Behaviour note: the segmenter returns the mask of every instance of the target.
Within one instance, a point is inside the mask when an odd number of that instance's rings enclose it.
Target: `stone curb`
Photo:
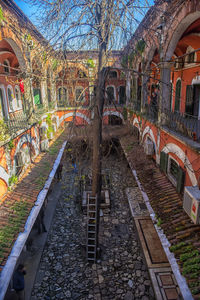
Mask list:
[[[51,184],[55,175],[57,169],[62,157],[65,148],[67,143],[67,141],[66,140],[63,144],[55,161],[51,172],[50,173],[48,178],[43,188],[40,192],[34,205],[25,224],[24,231],[25,232],[20,233],[18,236],[17,240],[15,242],[9,257],[1,273],[0,282],[0,300],[3,300],[7,290],[9,283],[11,279],[18,259],[22,251],[28,237],[32,229],[34,223],[38,215],[43,204]]]
[[[170,245],[170,244],[167,238],[163,232],[163,230],[156,225],[154,225],[163,248],[165,252],[176,280],[177,282],[183,298],[185,300],[192,300],[193,298],[189,288],[185,279],[181,274],[179,270],[179,268],[173,253],[171,253],[169,249]],[[136,170],[135,171],[133,167],[130,160],[128,158],[127,154],[121,143],[121,145],[124,153],[131,170],[134,177],[136,181],[148,210],[149,213],[153,224],[157,223],[157,220],[154,212],[152,207],[151,206],[148,196],[145,191],[145,190],[142,185],[138,178]],[[131,213],[133,216],[132,211],[130,207]],[[152,284],[154,283],[153,281]],[[129,205],[130,206],[130,202]]]

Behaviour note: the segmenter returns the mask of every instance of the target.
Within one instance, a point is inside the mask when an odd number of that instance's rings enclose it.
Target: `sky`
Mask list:
[[[15,2],[25,14],[31,21],[36,27],[37,28],[38,26],[36,25],[39,25],[36,18],[37,14],[37,12],[38,8],[35,8],[29,4],[28,5],[29,1],[27,0],[14,0]],[[142,6],[143,2],[145,6],[146,2],[145,0],[140,0],[140,1],[136,0],[136,2],[138,1]],[[143,17],[140,15],[137,16],[137,13],[136,16],[139,22],[141,21]],[[46,32],[41,32],[44,36],[47,40],[48,38],[48,36],[46,34]],[[119,46],[118,44],[117,49],[121,48],[122,46],[121,41],[117,41],[119,42]],[[152,5],[154,2],[154,0],[148,0],[148,2]],[[71,45],[68,42],[69,46]],[[75,40],[75,44],[76,46],[76,42]],[[69,0],[65,0],[67,1]]]
[[[34,16],[33,15],[36,10],[37,9],[35,9],[26,3],[22,0],[14,0],[15,2],[25,14],[31,21],[36,27],[37,25],[37,23]]]

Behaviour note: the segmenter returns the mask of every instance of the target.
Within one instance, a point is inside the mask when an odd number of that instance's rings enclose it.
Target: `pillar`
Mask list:
[[[130,71],[126,71],[126,106],[128,106],[130,102],[130,92],[131,80],[131,76]]]
[[[47,86],[47,71],[45,68],[43,71],[43,78],[41,80],[41,94],[43,107],[47,108],[48,106],[48,101]]]
[[[161,72],[161,84],[160,95],[158,105],[158,121],[160,125],[164,125],[166,120],[165,116],[170,110],[170,94],[171,92],[170,87],[171,71],[172,63],[166,62],[160,64]]]

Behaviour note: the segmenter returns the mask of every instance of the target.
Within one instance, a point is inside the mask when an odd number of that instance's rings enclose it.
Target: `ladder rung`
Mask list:
[[[91,240],[95,241],[95,238],[89,238],[88,236],[88,240],[90,240],[93,241]]]

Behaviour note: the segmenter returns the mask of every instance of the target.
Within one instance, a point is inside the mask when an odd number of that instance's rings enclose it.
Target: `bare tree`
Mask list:
[[[100,194],[101,186],[100,182],[101,170],[102,127],[102,120],[104,101],[104,87],[107,61],[110,50],[122,47],[132,35],[142,15],[145,14],[150,5],[148,0],[144,0],[140,1],[136,0],[71,0],[67,1],[59,0],[29,0],[33,5],[38,6],[38,18],[42,23],[40,29],[49,40],[54,49],[69,50],[77,51],[81,49],[87,50],[97,48],[98,50],[98,67],[97,76],[96,99],[94,107],[93,136],[93,170],[92,191],[93,195]]]

